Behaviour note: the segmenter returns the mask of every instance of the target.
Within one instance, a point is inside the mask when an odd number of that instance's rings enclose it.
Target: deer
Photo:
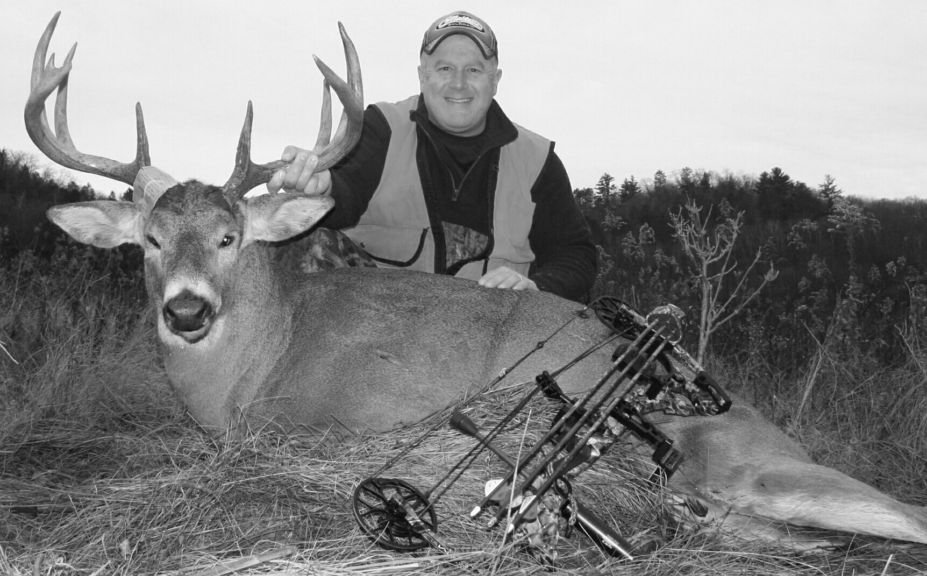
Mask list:
[[[356,265],[310,266],[320,244],[312,229],[333,206],[331,198],[286,192],[246,197],[248,190],[267,182],[283,161],[255,164],[250,157],[252,106],[249,102],[232,175],[222,187],[191,180],[181,183],[151,164],[141,107],[136,104],[137,146],[135,159],[126,163],[79,152],[70,137],[67,120],[67,86],[76,44],[59,67],[46,55],[58,18],[55,14],[36,47],[25,117],[26,129],[39,150],[56,163],[132,185],[130,201],[95,200],[51,207],[47,217],[77,241],[102,248],[134,243],[143,249],[146,289],[156,317],[158,344],[171,385],[193,419],[205,430],[218,436],[240,423],[323,430],[334,425],[355,430],[389,431],[443,410],[507,369],[509,382],[531,382],[535,374],[570,361],[609,333],[600,320],[580,313],[583,306],[545,292],[490,289],[453,277]],[[789,525],[927,544],[927,508],[904,503],[834,469],[813,463],[802,446],[737,397],[727,413],[711,417],[652,414],[646,417],[674,440],[685,459],[666,487],[683,498],[699,521],[720,523],[743,537],[789,542]],[[357,51],[339,22],[347,66],[347,81],[315,58],[324,78],[323,116],[316,145],[321,170],[335,165],[357,142],[362,126],[363,91]],[[612,362],[610,351],[598,349],[557,378],[566,394],[588,389]],[[330,89],[337,93],[344,110],[335,135],[331,136]],[[57,89],[54,132],[46,120],[45,101]],[[546,344],[526,356],[545,335]]]

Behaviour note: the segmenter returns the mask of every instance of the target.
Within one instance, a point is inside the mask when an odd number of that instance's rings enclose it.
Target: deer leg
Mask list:
[[[653,421],[674,438],[687,459],[669,485],[703,505],[715,519],[731,516],[734,523],[752,521],[761,526],[770,522],[927,543],[927,509],[902,503],[868,485],[834,469],[814,464],[800,446],[754,410],[741,403],[727,414],[713,417],[662,417]]]

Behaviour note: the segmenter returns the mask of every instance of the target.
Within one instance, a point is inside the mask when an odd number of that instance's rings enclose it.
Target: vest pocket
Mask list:
[[[445,247],[445,265],[447,273],[451,275],[456,275],[462,267],[471,262],[485,260],[489,255],[492,245],[492,239],[487,235],[465,226],[446,222],[442,222]]]

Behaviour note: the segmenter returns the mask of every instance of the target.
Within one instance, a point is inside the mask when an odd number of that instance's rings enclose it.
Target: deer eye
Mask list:
[[[235,241],[235,235],[225,235],[222,239],[219,244],[220,248],[225,248],[231,246]]]

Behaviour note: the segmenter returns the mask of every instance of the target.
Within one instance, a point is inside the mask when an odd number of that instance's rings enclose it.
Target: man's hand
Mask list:
[[[317,155],[311,151],[302,149],[295,146],[287,146],[280,158],[289,163],[287,167],[276,172],[268,182],[267,187],[268,192],[272,194],[276,193],[282,189],[287,192],[294,192],[303,194],[324,196],[329,194],[331,190],[331,173],[327,170],[316,173],[315,171],[319,160]]]
[[[518,290],[538,290],[535,282],[507,267],[501,266],[488,272],[479,279],[479,285],[490,288],[498,288]]]

